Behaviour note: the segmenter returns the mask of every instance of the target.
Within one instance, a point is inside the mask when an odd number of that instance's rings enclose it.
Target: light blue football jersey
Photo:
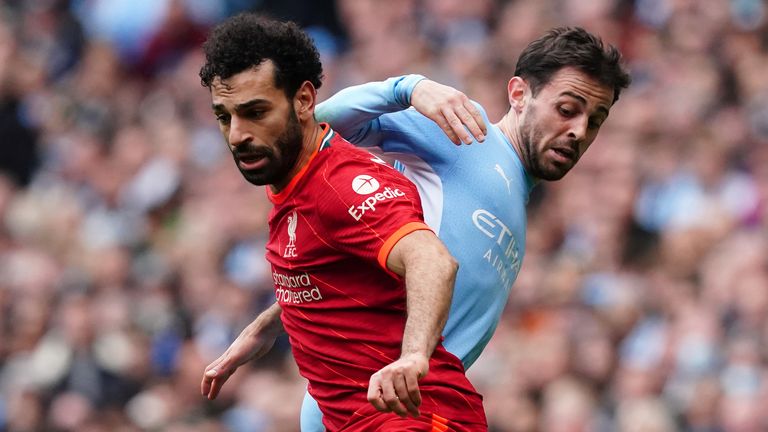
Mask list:
[[[316,108],[317,120],[329,123],[339,134],[358,146],[369,147],[372,152],[391,163],[415,183],[419,190],[427,224],[431,226],[460,264],[449,316],[444,332],[444,345],[468,367],[476,360],[494,333],[523,260],[526,228],[526,206],[534,181],[526,172],[519,157],[510,143],[497,127],[491,125],[484,110],[478,106],[488,127],[486,142],[455,146],[434,122],[409,107],[411,91],[424,76],[409,75],[344,89]]]
[[[432,227],[459,263],[459,267],[449,317],[443,333],[445,348],[459,358],[467,369],[473,364],[493,335],[523,260],[526,228],[526,206],[534,181],[527,173],[511,144],[496,126],[491,125],[484,110],[478,106],[489,129],[485,142],[456,146],[436,124],[410,107],[410,96],[414,86],[425,77],[418,75],[408,75],[378,82],[347,88],[316,107],[316,120],[330,123],[333,129],[353,144],[367,148],[405,174],[418,188],[427,224]],[[307,393],[302,410],[301,427],[304,432],[323,431],[317,405]]]

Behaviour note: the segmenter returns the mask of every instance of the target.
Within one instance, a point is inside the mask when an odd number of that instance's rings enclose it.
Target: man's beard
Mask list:
[[[303,133],[297,117],[293,109],[291,109],[283,132],[276,139],[273,147],[239,148],[233,154],[238,168],[246,180],[255,185],[272,185],[281,183],[293,168],[297,162],[303,146]],[[243,170],[238,163],[238,154],[253,154],[254,152],[268,159],[268,163],[264,168],[257,170]],[[278,155],[274,149],[278,149]]]
[[[543,140],[543,135],[540,130],[533,126],[536,122],[535,115],[535,109],[531,106],[525,118],[527,120],[521,124],[520,133],[522,140],[521,146],[524,153],[523,158],[527,163],[529,174],[535,178],[547,181],[554,181],[559,180],[569,171],[571,167],[563,167],[548,163],[544,160],[546,149],[537,147]]]

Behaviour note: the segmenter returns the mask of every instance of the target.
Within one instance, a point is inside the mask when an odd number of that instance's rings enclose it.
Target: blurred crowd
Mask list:
[[[267,357],[247,365],[232,377],[217,400],[209,403],[198,392],[202,371],[274,297],[264,256],[269,205],[263,190],[246,183],[235,168],[210,111],[210,95],[199,83],[200,45],[211,25],[240,10],[254,10],[299,22],[316,39],[326,71],[321,100],[349,85],[415,72],[461,89],[483,105],[494,122],[508,109],[505,88],[521,48],[554,25],[581,25],[622,49],[635,82],[616,104],[593,147],[563,181],[538,185],[530,201],[527,254],[502,321],[489,347],[468,374],[484,397],[491,432],[756,432],[768,430],[768,177],[768,8],[762,0],[31,0],[0,0],[0,431],[296,431],[305,381],[298,375],[284,338]]]

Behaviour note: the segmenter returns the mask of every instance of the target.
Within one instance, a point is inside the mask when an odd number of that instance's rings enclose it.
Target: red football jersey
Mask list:
[[[321,408],[326,428],[331,431],[355,428],[353,423],[377,413],[366,399],[370,375],[399,358],[406,317],[406,293],[403,280],[386,269],[387,256],[399,239],[416,230],[429,229],[423,222],[420,200],[415,186],[401,174],[373,155],[352,146],[323,124],[323,133],[309,162],[284,190],[277,194],[267,193],[274,206],[269,217],[270,238],[267,247],[267,258],[271,265],[276,297],[282,308],[282,323],[289,336],[294,356],[301,374],[309,380],[309,391]],[[431,356],[429,373],[419,383],[423,401],[420,411],[454,422],[477,426],[477,430],[483,430],[485,419],[481,398],[466,378],[460,360],[439,345]]]

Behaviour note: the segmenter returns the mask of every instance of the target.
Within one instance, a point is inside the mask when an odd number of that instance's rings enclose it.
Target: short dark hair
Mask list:
[[[630,76],[623,66],[621,53],[612,45],[605,45],[600,38],[579,27],[557,27],[550,30],[543,36],[530,43],[521,53],[516,66],[515,75],[523,78],[528,82],[534,95],[539,91],[541,87],[549,83],[555,73],[566,67],[574,67],[602,84],[614,88],[614,101],[618,100],[621,90],[628,87],[631,81]]]
[[[266,60],[271,60],[275,66],[274,85],[284,90],[288,98],[292,98],[303,82],[309,81],[318,89],[322,83],[322,66],[318,51],[310,37],[296,23],[273,20],[253,13],[241,13],[226,20],[215,27],[202,47],[206,61],[199,73],[202,85],[209,88],[215,78],[225,79],[251,68],[259,66]]]

